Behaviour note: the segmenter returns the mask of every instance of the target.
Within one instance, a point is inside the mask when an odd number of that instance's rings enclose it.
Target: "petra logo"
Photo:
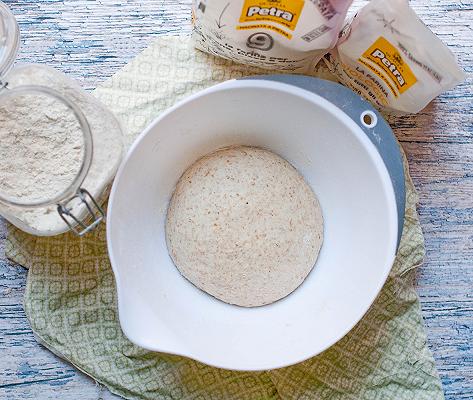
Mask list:
[[[243,6],[239,22],[242,23],[257,23],[261,25],[262,22],[271,22],[285,27],[292,31],[294,31],[296,27],[304,6],[304,0],[245,0]],[[288,37],[287,32],[284,36]],[[259,25],[258,29],[262,27]]]
[[[248,8],[247,13],[246,12],[247,17],[252,17],[257,15],[262,16],[270,16],[283,19],[288,22],[292,22],[295,16],[291,12],[281,9],[274,7],[268,8],[257,6],[252,6]]]
[[[376,49],[370,54],[374,57],[379,59],[387,68],[397,80],[397,81],[401,87],[405,85],[407,83],[406,82],[400,71],[398,69],[395,62],[388,59],[388,58],[380,49]]]
[[[363,53],[359,60],[364,66],[368,68],[380,78],[384,81],[389,89],[395,97],[405,92],[417,82],[417,80],[408,63],[402,57],[397,47],[390,42],[385,38],[381,36]]]

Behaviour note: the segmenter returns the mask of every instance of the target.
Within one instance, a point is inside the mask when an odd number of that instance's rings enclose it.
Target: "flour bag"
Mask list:
[[[298,73],[309,73],[328,50],[336,44],[339,32],[343,25],[347,10],[353,0],[194,0],[193,7],[194,37],[197,49],[238,62],[268,69],[280,70]]]
[[[457,64],[454,56],[447,47],[417,16],[410,7],[407,0],[372,0],[356,14],[352,21],[345,26],[336,47],[324,58],[329,68],[337,77],[339,81],[365,97],[378,107],[393,111],[412,113],[419,112],[432,100],[441,93],[454,87],[465,79],[465,75]]]

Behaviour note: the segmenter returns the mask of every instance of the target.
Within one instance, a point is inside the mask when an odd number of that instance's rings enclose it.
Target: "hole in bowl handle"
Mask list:
[[[366,110],[362,112],[360,116],[360,120],[363,126],[369,129],[374,128],[377,124],[378,120],[376,115],[373,111],[369,110]]]
[[[105,212],[94,198],[87,190],[80,188],[76,195],[63,204],[58,204],[57,209],[60,216],[67,225],[71,231],[80,237],[93,230],[105,219]],[[76,217],[72,212],[72,208],[68,207],[72,201],[78,199],[81,204],[85,205],[87,212],[87,216],[83,220],[88,221],[91,217],[93,221],[88,224],[81,219]]]

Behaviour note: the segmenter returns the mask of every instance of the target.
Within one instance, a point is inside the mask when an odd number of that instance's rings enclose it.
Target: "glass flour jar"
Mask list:
[[[123,150],[121,126],[111,112],[101,103],[85,91],[75,82],[63,74],[47,66],[28,64],[12,67],[19,48],[19,28],[14,16],[4,4],[0,1],[0,214],[17,227],[29,233],[41,236],[52,236],[71,230],[81,236],[97,226],[104,218],[105,214],[100,205],[105,196],[122,158]]]

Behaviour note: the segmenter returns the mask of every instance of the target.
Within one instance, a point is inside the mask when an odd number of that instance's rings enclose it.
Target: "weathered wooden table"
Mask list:
[[[412,175],[421,198],[419,210],[426,239],[427,255],[425,263],[418,273],[417,287],[420,295],[428,334],[428,342],[437,362],[447,399],[473,399],[473,98],[471,85],[473,80],[473,1],[412,0],[411,4],[426,23],[449,45],[469,75],[466,83],[438,99],[418,116],[394,118],[390,121],[409,158]],[[190,0],[100,0],[6,0],[20,23],[22,38],[20,61],[48,64],[77,78],[89,90],[119,69],[147,46],[153,36],[168,33],[175,34],[189,30]],[[0,400],[5,387],[16,387],[14,399],[108,399],[114,397],[83,375],[36,343],[23,311],[22,301],[27,271],[6,261],[3,250],[5,227],[0,218]],[[358,5],[364,1],[354,1]]]

